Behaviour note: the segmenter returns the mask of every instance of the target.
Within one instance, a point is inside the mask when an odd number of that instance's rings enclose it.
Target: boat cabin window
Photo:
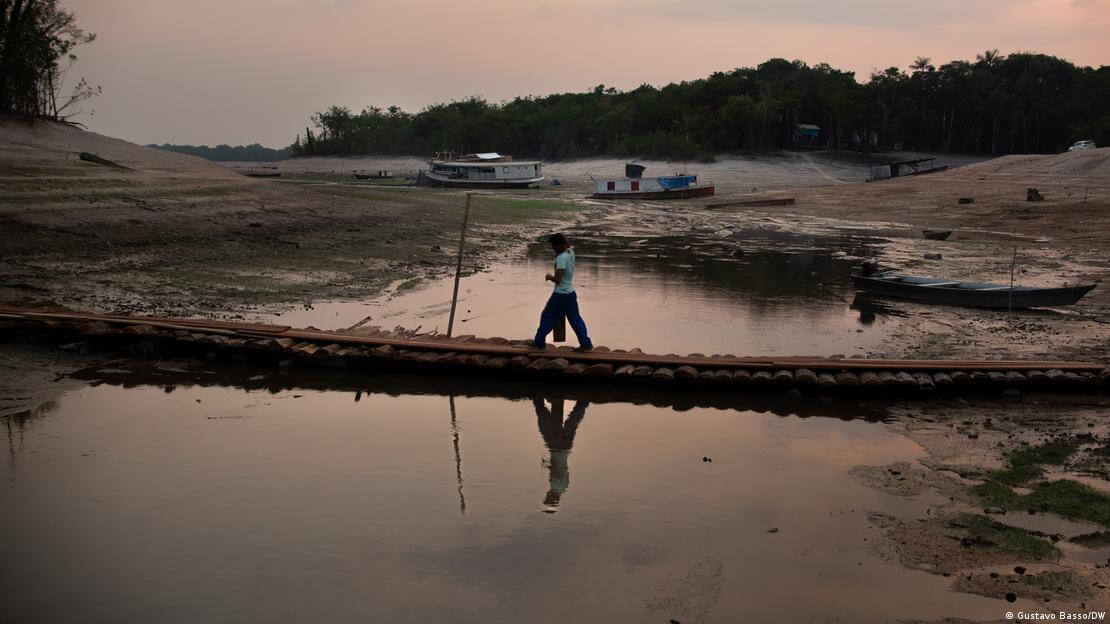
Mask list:
[[[638,180],[635,180],[631,181],[631,190],[634,191],[638,191],[639,189],[639,182]]]
[[[608,182],[607,183],[607,190],[611,191],[615,190],[615,182],[611,181],[610,181]]]
[[[509,173],[510,171],[510,167],[506,167],[508,166],[504,167],[503,168],[503,173]]]

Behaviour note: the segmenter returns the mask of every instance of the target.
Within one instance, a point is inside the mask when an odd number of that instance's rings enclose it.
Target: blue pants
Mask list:
[[[569,322],[581,346],[591,348],[593,346],[587,332],[587,328],[579,312],[576,292],[566,293],[567,294],[553,292],[541,313],[540,322],[534,341],[536,348],[544,348],[546,336],[550,333],[561,317],[565,316]]]

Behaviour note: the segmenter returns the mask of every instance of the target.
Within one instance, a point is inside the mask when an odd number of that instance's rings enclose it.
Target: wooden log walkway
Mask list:
[[[656,384],[713,383],[783,391],[795,388],[816,392],[844,390],[907,390],[930,391],[977,387],[1001,390],[1026,387],[1093,391],[1110,388],[1110,367],[1100,362],[1003,360],[942,360],[833,358],[809,356],[741,357],[730,355],[661,355],[602,347],[580,354],[565,346],[542,351],[504,338],[477,338],[473,336],[410,335],[376,329],[334,332],[277,325],[196,319],[109,315],[0,306],[0,329],[53,333],[68,340],[72,337],[143,344],[146,351],[170,346],[195,351],[232,353],[233,357],[278,360],[286,365],[369,366],[400,370],[433,370],[507,376],[560,375],[568,379],[605,379]]]

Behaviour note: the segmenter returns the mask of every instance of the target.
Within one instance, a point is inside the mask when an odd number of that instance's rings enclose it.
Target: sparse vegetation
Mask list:
[[[1001,484],[1012,486],[1021,485],[1042,477],[1044,473],[1041,466],[1045,464],[1062,465],[1078,448],[1078,442],[1073,439],[1058,439],[1041,445],[1024,447],[1010,454],[1007,469],[992,472],[988,478]]]
[[[1091,487],[1073,480],[1061,479],[1037,484],[1031,493],[1026,495],[1018,494],[1008,487],[995,481],[990,481],[975,487],[975,491],[987,504],[1011,511],[1029,510],[1036,512],[1050,512],[1073,520],[1086,520],[1110,527],[1110,496],[1100,492]]]
[[[77,46],[92,42],[96,35],[84,31],[77,26],[75,14],[61,7],[59,0],[0,0],[0,111],[35,117],[65,119],[79,113],[78,105],[101,92],[100,86],[91,86],[82,78],[67,97],[62,95],[62,86],[65,75],[77,59],[73,51]]]
[[[1042,560],[1060,557],[1060,551],[1048,541],[1038,537],[1023,529],[1002,524],[980,515],[962,514],[951,521],[950,526],[966,531],[967,543],[971,546],[995,548],[1011,553]]]

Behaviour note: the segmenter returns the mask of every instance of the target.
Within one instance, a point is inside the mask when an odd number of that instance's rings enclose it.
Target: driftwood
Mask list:
[[[121,169],[129,170],[129,168],[112,161],[88,152],[80,152],[78,156],[80,160],[113,167]]]

